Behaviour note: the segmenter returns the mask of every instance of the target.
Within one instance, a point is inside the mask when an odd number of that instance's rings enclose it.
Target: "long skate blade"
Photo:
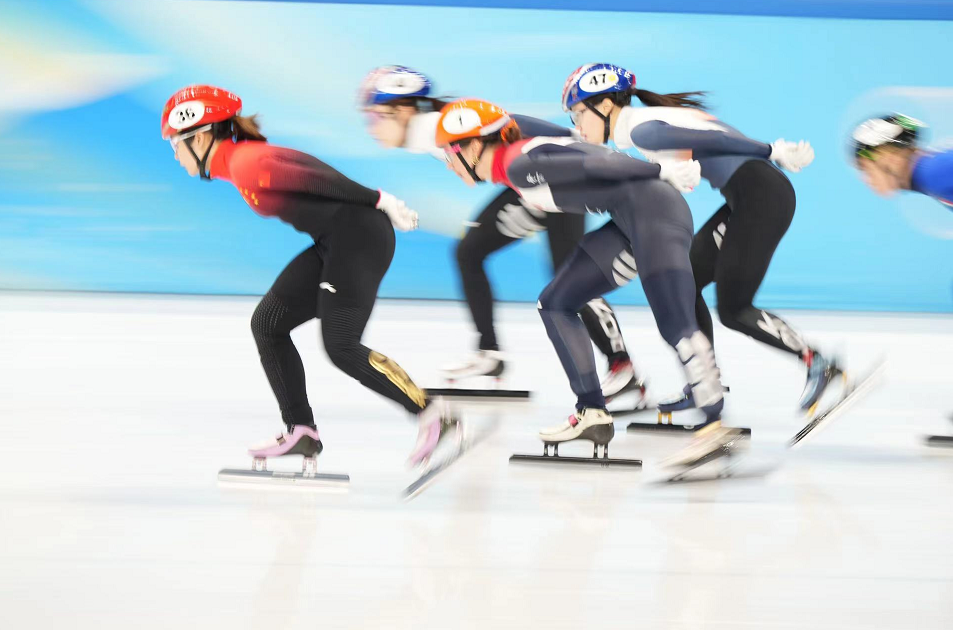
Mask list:
[[[883,373],[885,366],[884,360],[880,360],[860,379],[852,384],[848,392],[826,410],[813,417],[788,443],[789,448],[799,447],[808,437],[818,434],[819,430],[828,425],[835,419],[841,415],[857,401],[871,390],[877,379]]]
[[[218,481],[222,483],[247,485],[252,484],[266,484],[299,487],[347,489],[350,480],[349,475],[336,473],[315,473],[272,471],[258,471],[246,469],[224,469],[218,472]]]
[[[458,450],[441,461],[423,472],[420,477],[404,489],[402,493],[404,500],[410,500],[416,497],[425,489],[441,474],[462,458],[494,433],[499,422],[495,420],[487,426],[469,436],[465,437]]]
[[[680,472],[655,483],[671,484],[705,482],[717,481],[731,479],[738,480],[747,479],[762,480],[775,471],[777,467],[768,467],[746,468],[742,462],[732,462],[722,466],[713,465],[704,470],[699,467]]]
[[[953,448],[953,436],[929,435],[926,439],[926,444],[927,446],[943,448]]]
[[[586,465],[600,467],[629,467],[642,468],[642,461],[633,459],[622,459],[599,457],[576,457],[549,455],[514,454],[509,459],[510,463],[536,463]]]
[[[447,388],[428,388],[426,391],[429,396],[440,396],[448,398],[471,398],[484,400],[485,399],[502,399],[527,400],[531,397],[531,393],[525,390],[483,389]]]
[[[627,425],[626,430],[630,432],[649,432],[667,434],[692,434],[708,425],[702,424],[694,425],[672,424],[658,422],[654,423],[646,422],[632,422]],[[751,429],[746,427],[738,427],[737,429],[743,437],[750,437],[751,433]]]

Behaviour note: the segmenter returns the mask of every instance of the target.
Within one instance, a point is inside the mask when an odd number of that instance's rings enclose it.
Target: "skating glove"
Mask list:
[[[395,228],[402,231],[411,231],[417,229],[418,225],[418,214],[414,211],[408,208],[404,202],[398,199],[394,195],[380,190],[380,198],[376,207],[386,213]]]
[[[814,158],[814,150],[808,142],[802,140],[796,143],[786,141],[782,138],[771,144],[771,153],[769,159],[775,162],[784,169],[793,172],[798,172],[812,162]]]
[[[700,163],[696,160],[674,161],[668,160],[659,162],[660,169],[659,178],[669,183],[680,192],[684,193],[690,192],[699,184],[701,176],[701,168]]]

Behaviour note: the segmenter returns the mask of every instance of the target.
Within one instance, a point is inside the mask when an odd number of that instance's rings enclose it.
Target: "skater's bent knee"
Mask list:
[[[275,295],[269,292],[262,299],[257,306],[252,316],[250,323],[252,333],[256,340],[264,339],[275,335],[278,330],[277,324],[285,307]]]
[[[718,316],[722,324],[727,328],[734,330],[742,330],[745,326],[742,320],[742,316],[744,312],[753,307],[749,304],[740,306],[719,303],[717,307]]]

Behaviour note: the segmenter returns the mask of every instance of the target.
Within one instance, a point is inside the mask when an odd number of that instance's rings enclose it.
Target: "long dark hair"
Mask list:
[[[633,87],[630,91],[598,94],[585,100],[594,106],[608,97],[615,105],[622,107],[631,105],[633,95],[644,105],[649,106],[676,107],[684,107],[695,108],[707,111],[708,107],[705,102],[706,92],[702,91],[695,91],[678,93],[660,94],[651,91]]]

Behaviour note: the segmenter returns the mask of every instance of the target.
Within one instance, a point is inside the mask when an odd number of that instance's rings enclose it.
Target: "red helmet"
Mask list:
[[[168,139],[172,136],[198,127],[228,120],[241,112],[242,102],[238,96],[223,89],[207,85],[192,85],[177,91],[167,102],[163,110],[161,120],[161,133],[163,139]]]

